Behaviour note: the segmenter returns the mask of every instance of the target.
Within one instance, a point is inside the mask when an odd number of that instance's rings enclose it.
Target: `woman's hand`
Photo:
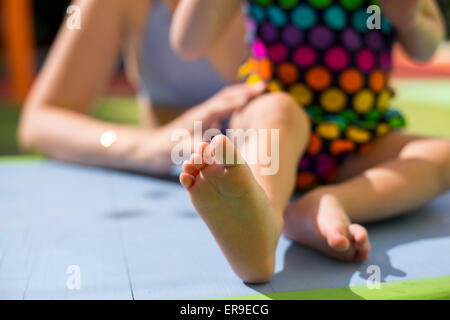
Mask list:
[[[226,119],[228,117],[234,112],[246,106],[250,100],[264,92],[266,85],[262,82],[253,85],[241,84],[233,85],[226,87],[205,102],[193,108],[188,111],[189,116],[187,118],[190,123],[188,127],[190,131],[193,130],[193,121],[202,121],[202,126],[204,130],[211,128],[218,128],[222,120]]]
[[[205,130],[212,128],[220,129],[221,121],[229,117],[232,113],[245,107],[250,100],[264,92],[266,85],[262,82],[254,85],[240,84],[228,86],[203,103],[190,109],[168,124],[162,127],[148,131],[148,130],[141,131],[135,139],[137,146],[129,155],[131,159],[132,167],[140,171],[148,173],[169,172],[172,165],[171,154],[173,147],[180,142],[172,139],[173,133],[177,130],[182,129],[189,130],[192,141],[197,138],[194,133],[194,121],[202,121],[202,135]],[[195,145],[191,143],[191,148]]]

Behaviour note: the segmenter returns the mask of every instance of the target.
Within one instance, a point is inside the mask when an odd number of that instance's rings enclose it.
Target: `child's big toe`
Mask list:
[[[350,245],[350,243],[348,239],[341,233],[337,231],[332,231],[327,237],[328,245],[332,248],[337,251],[344,251],[348,249]]]
[[[367,231],[363,226],[356,224],[351,224],[348,228],[348,229],[354,240],[356,246],[359,246],[363,245],[368,242],[368,235]]]
[[[217,163],[225,165],[227,167],[231,167],[244,163],[242,156],[239,153],[232,141],[223,135],[216,135],[212,140],[210,145],[212,153]]]

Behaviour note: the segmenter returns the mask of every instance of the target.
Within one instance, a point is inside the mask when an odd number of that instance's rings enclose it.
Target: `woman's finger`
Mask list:
[[[239,96],[243,97],[248,100],[247,101],[256,96],[261,94],[266,88],[266,84],[262,81],[252,85],[244,84],[232,86],[228,87],[224,93],[223,94],[224,97],[232,97]]]
[[[216,120],[212,122],[210,126],[210,128],[215,129],[219,129],[219,130],[221,129],[221,125],[220,121]]]
[[[219,109],[233,111],[233,110],[241,108],[248,104],[249,101],[256,96],[262,94],[266,87],[265,83],[262,82],[254,85],[242,85],[238,87],[233,88],[225,95],[220,99],[218,99],[218,103],[216,107],[217,111],[221,110]]]
[[[265,90],[266,86],[265,82],[261,82],[252,85],[244,84],[238,84],[229,86],[221,90],[221,91],[205,102],[202,105],[208,108],[212,108],[227,107],[230,103],[241,105],[246,104],[250,99],[260,94]]]
[[[247,105],[250,100],[264,92],[267,85],[263,82],[251,85],[243,84],[231,85],[221,90],[221,91],[201,105],[198,110],[200,113],[202,119],[213,122],[222,120],[230,115],[235,111],[241,109]]]

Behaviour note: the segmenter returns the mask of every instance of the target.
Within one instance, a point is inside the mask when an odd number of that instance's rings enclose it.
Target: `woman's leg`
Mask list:
[[[334,257],[346,260],[358,259],[363,261],[366,257],[370,248],[365,229],[358,225],[350,225],[351,221],[362,223],[380,220],[407,212],[424,204],[450,188],[450,141],[445,139],[429,138],[421,138],[398,133],[394,133],[377,142],[372,150],[366,156],[355,156],[347,160],[344,164],[340,179],[344,179],[346,174],[349,179],[334,185],[321,187],[311,192],[290,205],[286,211],[285,233],[290,237],[302,243],[322,251]],[[352,235],[351,231],[346,233],[350,245],[343,251],[338,250],[333,246],[332,235],[335,230],[348,230],[349,226],[357,230],[359,236]],[[358,174],[358,169],[363,171]]]
[[[184,164],[184,172],[180,177],[180,181],[187,189],[195,207],[210,229],[235,272],[246,282],[265,282],[273,276],[275,251],[283,223],[283,212],[294,189],[297,164],[306,146],[309,132],[309,122],[302,110],[287,94],[279,94],[267,94],[255,99],[243,110],[233,116],[230,125],[232,129],[255,130],[264,129],[269,133],[262,142],[270,150],[276,143],[279,148],[278,154],[271,154],[273,163],[275,156],[279,159],[278,169],[272,176],[263,173],[268,166],[251,160],[260,147],[256,139],[249,138],[245,146],[237,150],[232,142],[223,136],[216,136],[211,143],[204,145],[201,154],[208,155],[216,150],[215,154],[217,158],[217,147],[224,143],[226,152],[231,150],[237,159],[245,159],[244,164],[230,164],[225,161],[226,154],[224,151],[223,165],[217,163],[210,165],[201,164],[193,165],[201,155],[193,155],[190,162]],[[279,141],[271,141],[270,130],[279,130]]]

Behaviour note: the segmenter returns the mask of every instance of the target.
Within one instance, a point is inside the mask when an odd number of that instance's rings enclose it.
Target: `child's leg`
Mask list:
[[[363,240],[367,238],[366,230],[358,225],[350,225],[350,221],[363,222],[369,222],[387,218],[407,212],[426,203],[450,187],[450,141],[443,139],[433,139],[415,138],[400,134],[393,134],[375,144],[374,148],[369,155],[349,159],[344,165],[347,174],[354,177],[339,184],[318,188],[289,206],[285,214],[286,219],[285,230],[286,235],[300,242],[337,258],[348,260],[355,258],[361,260],[366,258],[370,246],[368,242]],[[347,250],[339,251],[333,246],[336,230],[340,230],[343,235],[350,241]],[[352,165],[357,168],[364,168],[363,172],[355,176],[351,169]],[[374,166],[368,169],[364,169],[371,161]],[[357,235],[352,233],[351,228],[357,230]],[[383,159],[383,152],[388,160]],[[391,148],[398,146],[397,151]],[[374,164],[374,160],[381,162]]]
[[[264,191],[277,215],[281,218],[292,195],[294,190],[297,178],[297,173],[299,161],[309,141],[310,129],[310,122],[306,114],[291,97],[284,93],[279,93],[275,94],[268,94],[248,106],[236,117],[231,120],[230,126],[233,130],[239,128],[244,130],[253,129],[257,131],[261,129],[268,129],[267,139],[262,141],[269,153],[272,149],[272,141],[270,135],[272,129],[279,129],[278,149],[272,151],[278,150],[277,154],[272,154],[273,159],[276,155],[279,159],[277,171],[275,174],[262,174],[261,170],[268,167],[263,165],[259,161],[255,163],[246,159],[248,164],[251,169],[256,180]],[[245,156],[249,157],[253,154],[257,153],[260,148],[257,141],[250,140],[239,151]]]
[[[283,212],[294,189],[297,164],[306,145],[309,131],[308,120],[299,106],[287,94],[268,94],[255,99],[240,113],[234,116],[230,124],[235,129],[279,129],[279,171],[273,175],[262,175],[260,170],[264,167],[258,164],[224,165],[193,165],[196,155],[184,167],[184,172],[180,177],[181,182],[188,190],[193,204],[210,229],[235,272],[246,282],[264,282],[272,277],[274,269],[274,259],[276,246],[283,227]],[[207,154],[223,141],[230,147],[239,159],[240,153],[233,145],[231,141],[223,136],[216,136],[210,144],[205,144]],[[248,151],[255,152],[254,141],[250,138]],[[247,160],[251,154],[246,153]],[[270,143],[270,133],[267,137]]]

